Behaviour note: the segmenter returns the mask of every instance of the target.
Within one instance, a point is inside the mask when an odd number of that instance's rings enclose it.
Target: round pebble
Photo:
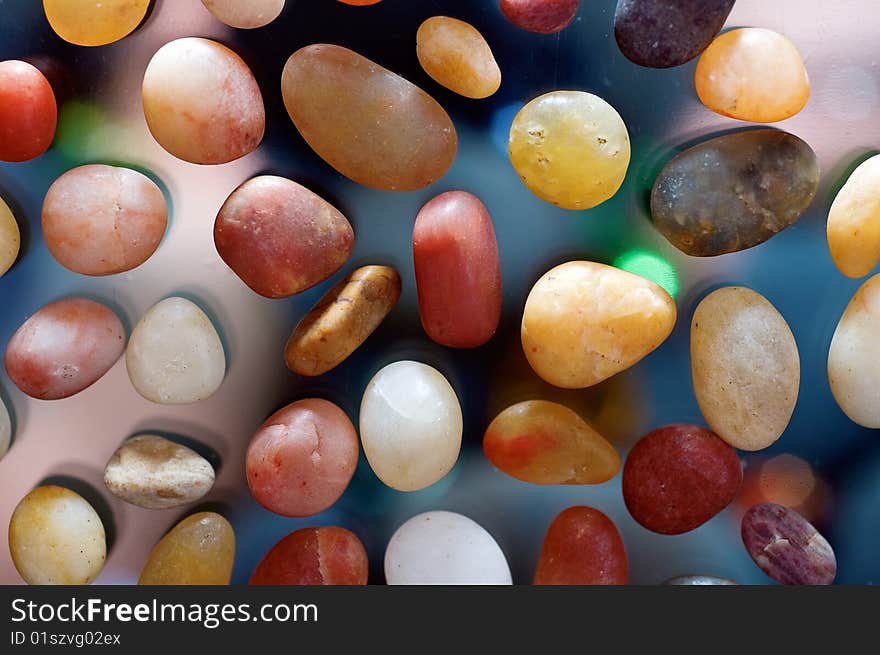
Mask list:
[[[366,585],[368,580],[368,560],[366,551],[360,539],[350,531],[340,527],[310,527],[298,530],[281,539],[261,560],[250,579],[250,585],[281,585],[296,586],[319,585]]]
[[[250,29],[262,27],[274,21],[281,13],[285,4],[285,0],[201,0],[205,7],[219,20],[230,27],[242,29]]]
[[[0,197],[0,278],[10,269],[17,259],[19,254],[21,242],[20,231],[16,220],[11,210],[4,200]]]
[[[43,5],[48,22],[57,35],[66,41],[81,46],[100,46],[115,42],[125,37],[137,28],[143,20],[152,0],[101,0],[97,3],[80,0],[43,0]]]
[[[869,274],[880,260],[880,155],[874,155],[859,165],[850,176],[835,198],[829,212],[827,224],[827,240],[832,257],[839,271],[850,278],[859,278]]]
[[[43,73],[29,63],[15,60],[0,61],[0,161],[19,162],[33,159],[44,153],[50,146],[55,135],[57,119],[56,99],[52,88]]]
[[[500,0],[500,8],[505,17],[513,24],[525,30],[542,34],[550,34],[558,32],[565,28],[574,20],[580,5],[580,0]]]
[[[501,85],[501,73],[490,47],[481,33],[470,24],[460,20],[443,16],[435,16],[423,22],[417,32],[417,57],[422,67],[429,76],[443,86],[467,98],[482,99],[493,95]]]
[[[224,517],[213,512],[201,512],[186,517],[174,526],[151,551],[138,580],[138,585],[229,585],[235,556],[235,535],[232,527]]]

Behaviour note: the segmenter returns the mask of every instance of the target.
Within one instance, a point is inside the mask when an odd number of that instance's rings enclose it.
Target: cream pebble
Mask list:
[[[853,279],[868,275],[880,259],[880,155],[875,155],[862,163],[855,169],[837,195],[830,209],[827,225],[827,240],[832,257],[840,272]]]
[[[241,29],[252,29],[262,27],[269,24],[279,16],[285,5],[285,0],[202,0],[203,5],[219,20],[228,26]]]
[[[14,216],[8,206],[2,198],[0,198],[0,277],[2,277],[12,266],[18,257],[21,241],[19,228]]]

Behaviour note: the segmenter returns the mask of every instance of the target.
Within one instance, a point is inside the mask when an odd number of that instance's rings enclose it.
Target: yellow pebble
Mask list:
[[[8,205],[0,197],[0,278],[11,268],[18,256],[20,248],[20,234],[18,225]]]
[[[417,31],[417,57],[424,70],[441,85],[463,96],[474,99],[488,98],[497,91],[501,82],[501,73],[490,47],[480,32],[471,25],[463,21],[443,16],[435,16],[424,21]]]
[[[880,155],[875,155],[858,166],[838,193],[830,209],[827,225],[827,238],[832,257],[839,270],[848,277],[856,278],[868,275],[880,259]]]
[[[218,514],[211,512],[202,512],[186,517],[161,539],[150,554],[138,581],[138,585],[228,585],[230,582],[235,552],[235,535],[229,522]]]
[[[143,20],[150,4],[150,0],[43,0],[44,11],[53,30],[64,40],[77,45],[88,46],[97,46],[109,44],[122,39],[136,29]]]

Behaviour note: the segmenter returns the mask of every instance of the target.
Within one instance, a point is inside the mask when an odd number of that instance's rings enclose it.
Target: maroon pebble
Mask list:
[[[571,23],[576,15],[580,4],[580,0],[500,0],[501,11],[510,22],[524,30],[544,34],[550,34],[561,31]]]

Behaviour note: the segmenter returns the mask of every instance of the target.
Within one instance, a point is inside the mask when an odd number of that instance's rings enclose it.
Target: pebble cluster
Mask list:
[[[669,536],[694,530],[730,505],[744,484],[738,450],[763,450],[780,438],[791,419],[801,382],[798,347],[784,317],[758,291],[729,285],[704,297],[690,318],[693,388],[707,427],[681,424],[660,427],[641,437],[622,463],[622,497],[634,520],[649,530]],[[322,398],[300,398],[256,426],[246,454],[246,482],[259,504],[281,516],[308,517],[324,511],[341,497],[354,475],[361,446],[377,479],[401,493],[426,488],[447,476],[459,457],[464,421],[458,392],[442,372],[422,362],[404,360],[381,367],[364,389],[357,429],[343,409]],[[292,53],[279,74],[285,109],[304,140],[329,166],[358,184],[388,192],[421,189],[442,177],[455,159],[459,140],[450,116],[428,92],[340,44],[312,44]],[[25,394],[45,401],[73,396],[100,379],[123,354],[131,383],[141,396],[157,404],[192,404],[214,395],[225,379],[226,354],[212,316],[188,297],[165,297],[142,316],[128,335],[115,311],[88,298],[53,301],[26,319],[6,346],[4,362],[11,381]],[[804,140],[781,130],[759,128],[705,140],[668,161],[654,182],[650,203],[655,228],[688,256],[712,257],[757,246],[797,221],[816,196],[820,174],[815,154]],[[698,58],[693,90],[708,110],[743,121],[770,124],[798,113],[811,95],[808,74],[796,46],[783,35],[757,26],[720,33],[734,0],[619,0],[612,24],[622,54],[640,67],[667,68]],[[564,390],[591,387],[631,367],[663,344],[677,323],[677,304],[666,290],[647,278],[595,261],[567,261],[537,278],[522,310],[522,349],[536,376]],[[347,218],[333,205],[292,179],[263,175],[243,182],[218,210],[213,231],[217,254],[253,292],[267,298],[288,298],[324,281],[347,265],[356,236]],[[228,163],[257,149],[266,129],[266,109],[255,76],[237,53],[210,39],[192,37],[174,40],[158,49],[144,72],[143,113],[155,141],[174,157],[204,166]],[[413,218],[412,247],[420,318],[426,334],[441,347],[476,348],[494,337],[502,312],[501,256],[490,211],[476,195],[461,189],[436,196]],[[571,211],[590,209],[615,196],[627,173],[631,152],[628,128],[614,107],[598,96],[579,90],[553,90],[530,101],[517,113],[509,132],[509,161],[531,193]],[[123,273],[147,261],[163,240],[170,210],[156,181],[127,167],[93,164],[72,169],[53,182],[43,202],[42,227],[47,248],[63,267],[90,277]],[[621,458],[611,443],[570,407],[535,398],[506,408],[487,425],[482,445],[489,462],[511,476],[531,484],[602,485],[621,470]],[[88,583],[99,574],[108,549],[101,519],[86,499],[68,488],[43,484],[22,499],[9,522],[9,546],[17,571],[30,584]],[[302,319],[280,351],[289,370],[303,376],[320,376],[348,358],[394,309],[406,281],[390,266],[363,265],[347,273]],[[492,534],[461,514],[432,510],[402,524],[387,545],[384,564],[387,584],[512,584],[507,559]],[[107,462],[104,479],[108,492],[140,508],[163,509],[193,503],[212,490],[213,465],[193,449],[153,433],[126,440]],[[837,403],[856,424],[880,429],[880,275],[861,286],[841,318],[828,353],[828,378]],[[628,580],[627,550],[613,521],[595,508],[567,508],[550,523],[534,574],[534,584],[625,584]],[[742,517],[743,546],[765,574],[784,584],[830,584],[837,566],[830,544],[794,508],[758,503]],[[367,584],[367,553],[358,535],[338,527],[308,527],[290,534],[270,549],[251,576],[251,584]],[[219,513],[201,512],[184,518],[155,546],[140,575],[140,584],[229,584],[235,553],[234,529]],[[468,99],[489,98],[503,82],[492,47],[476,28],[454,17],[428,18],[413,36],[415,56],[432,80]],[[41,71],[24,61],[0,62],[0,161],[19,162],[40,156],[52,143],[57,113],[53,89]],[[828,244],[837,267],[850,278],[867,275],[880,258],[880,159],[862,163],[839,192],[828,217]],[[44,0],[46,18],[59,37],[80,46],[100,46],[126,37],[145,18],[149,1],[114,0],[92,3]],[[500,0],[500,11],[517,27],[543,35],[561,31],[577,16],[580,0]],[[284,0],[202,0],[208,11],[232,28],[255,29],[272,22],[284,10]],[[16,216],[0,201],[0,277],[16,262],[21,243]],[[669,580],[668,585],[736,584],[723,578],[693,575]],[[0,456],[9,446],[12,423],[0,398]],[[339,0],[350,5],[372,5],[382,0]]]

